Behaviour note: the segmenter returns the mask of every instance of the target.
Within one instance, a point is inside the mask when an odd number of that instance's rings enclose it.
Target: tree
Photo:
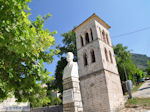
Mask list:
[[[74,32],[72,31],[70,31],[66,33],[61,34],[63,35],[61,36],[65,38],[62,40],[62,41],[64,45],[65,46],[60,46],[60,45],[56,47],[60,50],[60,51],[58,55],[59,56],[63,56],[63,54],[66,54],[68,52],[73,52],[74,56],[74,60],[77,60],[77,56],[76,41],[76,37]]]
[[[135,80],[136,78],[136,84],[138,85],[140,83],[140,79],[145,77],[145,73],[140,69],[137,68],[136,71],[136,75]]]
[[[70,32],[64,33],[62,34],[63,38],[63,42],[64,46],[60,46],[59,44],[58,49],[60,50],[60,54],[59,52],[58,56],[61,57],[59,61],[57,63],[55,74],[56,81],[55,79],[54,84],[54,88],[59,90],[59,91],[61,94],[62,96],[63,89],[62,80],[63,72],[64,68],[67,64],[66,58],[62,56],[68,52],[73,52],[74,56],[74,61],[77,61],[77,53],[76,44],[76,40],[75,33],[72,31],[68,31]]]
[[[128,79],[133,81],[134,84],[135,82],[135,74],[138,76],[142,77],[141,75],[141,71],[143,74],[142,70],[135,68],[137,67],[133,64],[132,57],[132,56],[129,50],[128,51],[126,45],[125,47],[121,44],[116,44],[118,45],[114,46],[114,51],[115,55],[118,68],[119,73],[120,75],[121,81],[126,81],[126,79],[124,74],[123,63],[126,69],[127,73],[127,75]]]
[[[67,62],[65,57],[61,57],[61,58],[57,63],[56,69],[55,72],[55,78],[56,80],[54,82],[54,88],[59,90],[60,93],[63,93],[63,83],[62,85],[63,79],[62,81],[64,67],[67,65]]]
[[[147,64],[148,66],[146,70],[147,74],[150,75],[150,61],[148,61]]]
[[[44,21],[51,15],[49,14],[44,17],[38,16],[36,20],[32,22],[29,18],[30,13],[30,9],[27,4],[31,1],[29,0],[0,0],[1,7],[0,10],[0,16],[1,14],[0,21],[0,76],[0,99],[2,100],[6,99],[9,95],[13,94],[19,102],[22,101],[27,101],[31,102],[31,103],[35,101],[35,97],[39,102],[39,99],[37,99],[41,94],[45,94],[47,92],[41,91],[47,87],[42,88],[42,84],[53,81],[53,77],[49,76],[50,72],[47,71],[44,67],[43,63],[45,62],[50,64],[53,60],[53,56],[58,53],[56,52],[58,51],[49,48],[55,44],[55,38],[52,36],[56,34],[56,31],[52,32],[51,32],[47,29],[43,29]],[[45,97],[46,98],[41,98],[42,102],[47,98]]]

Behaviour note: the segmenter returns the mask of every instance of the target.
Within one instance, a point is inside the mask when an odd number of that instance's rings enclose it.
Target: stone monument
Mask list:
[[[83,112],[82,103],[80,91],[79,79],[78,72],[78,66],[77,62],[73,62],[73,59],[74,57],[72,52],[68,52],[66,58],[66,59],[68,63],[64,70],[63,77],[63,112]]]
[[[79,75],[81,91],[82,100],[83,104],[83,108],[84,112],[118,112],[118,111],[124,104],[124,99],[122,90],[121,86],[120,77],[118,71],[116,62],[112,45],[108,29],[111,27],[94,13],[92,16],[91,16],[73,30],[76,34],[77,51],[79,68]]]

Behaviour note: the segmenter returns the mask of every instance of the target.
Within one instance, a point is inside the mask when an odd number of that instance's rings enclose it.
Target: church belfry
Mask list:
[[[121,86],[120,79],[118,72],[115,58],[108,29],[111,27],[101,19],[95,14],[94,14],[91,16],[77,27],[73,30],[76,34],[77,52],[78,57],[79,73],[81,92],[83,107],[84,112],[116,112],[123,103],[124,100]]]

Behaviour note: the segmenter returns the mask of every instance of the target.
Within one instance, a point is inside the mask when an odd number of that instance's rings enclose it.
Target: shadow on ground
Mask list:
[[[139,91],[146,90],[144,89],[149,89],[150,87],[144,87],[146,88],[142,88],[137,91]]]

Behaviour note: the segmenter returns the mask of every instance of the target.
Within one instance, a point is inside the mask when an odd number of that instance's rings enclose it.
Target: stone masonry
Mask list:
[[[77,77],[69,77],[63,80],[63,91],[64,89],[63,94],[63,112],[83,112],[81,97],[79,82],[79,78]],[[65,96],[68,95],[70,96]],[[65,94],[67,95],[64,95]]]
[[[124,99],[121,86],[120,78],[118,72],[115,58],[114,53],[111,42],[108,29],[111,27],[101,19],[95,14],[94,14],[86,20],[73,30],[76,34],[77,51],[78,59],[79,71],[79,75],[81,91],[81,95],[83,103],[83,108],[84,112],[118,112],[121,107],[123,107],[124,103]],[[92,61],[93,57],[93,53],[91,56],[91,51],[94,51],[94,56],[95,60],[94,62]],[[83,39],[83,45],[82,43],[81,36]]]

